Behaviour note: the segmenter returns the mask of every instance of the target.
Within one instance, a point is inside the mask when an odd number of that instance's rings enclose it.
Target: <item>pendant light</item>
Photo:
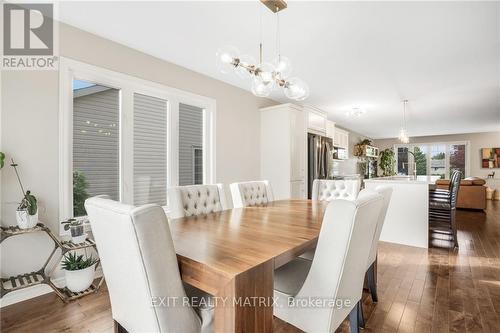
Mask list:
[[[409,138],[407,130],[406,121],[406,112],[408,100],[406,99],[404,100],[403,101],[403,114],[402,125],[399,134],[398,138],[400,141],[400,142],[405,144],[409,143]]]
[[[280,31],[279,12],[287,7],[286,2],[282,0],[275,1],[261,0],[263,4],[276,14],[276,43],[277,55],[272,63],[263,61],[262,24],[262,13],[260,16],[260,28],[259,61],[257,64],[254,58],[248,55],[241,55],[238,49],[232,46],[226,46],[218,49],[216,54],[217,66],[220,71],[226,74],[233,71],[242,79],[251,79],[251,90],[253,94],[259,97],[268,97],[276,87],[281,87],[286,97],[299,101],[305,100],[309,95],[309,87],[304,81],[296,77],[290,77],[292,70],[292,65],[290,59],[281,55],[280,46]]]

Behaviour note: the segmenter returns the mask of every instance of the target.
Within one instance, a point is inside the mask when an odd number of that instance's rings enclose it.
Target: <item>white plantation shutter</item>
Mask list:
[[[202,164],[203,148],[203,109],[198,107],[180,103],[179,106],[179,184],[180,186],[202,183],[203,177],[203,168]]]
[[[155,203],[161,205],[166,205],[167,175],[167,100],[145,95],[134,93],[134,205],[141,205],[149,203]]]
[[[107,194],[114,200],[119,200],[119,90],[97,85],[93,85],[89,87],[75,90],[73,102],[73,171],[83,173],[88,183],[87,193],[91,196],[103,194]]]

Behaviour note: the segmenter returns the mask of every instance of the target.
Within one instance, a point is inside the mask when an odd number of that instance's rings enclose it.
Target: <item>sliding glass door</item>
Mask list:
[[[438,176],[442,179],[446,178],[447,173],[446,172],[446,145],[441,144],[429,145],[430,151],[430,165],[429,174],[434,176]]]
[[[451,174],[454,170],[460,170],[464,176],[466,173],[466,144],[450,144],[449,147],[449,177]]]
[[[427,175],[427,170],[428,162],[427,164],[428,154],[429,156],[428,151],[429,151],[428,146],[422,145],[418,146],[415,146],[413,150],[414,155],[413,156],[415,164],[417,177],[418,176],[423,175]]]
[[[409,153],[408,155],[409,148],[407,147],[398,147],[397,150],[397,174],[400,175],[409,175]]]
[[[468,173],[468,142],[451,142],[449,143],[408,144],[406,145],[395,145],[394,150],[396,151],[397,167],[397,171],[398,175],[409,175],[413,174],[413,168],[416,168],[416,175],[429,175],[438,176],[442,179],[449,178],[454,169],[462,171],[462,177],[467,177]]]

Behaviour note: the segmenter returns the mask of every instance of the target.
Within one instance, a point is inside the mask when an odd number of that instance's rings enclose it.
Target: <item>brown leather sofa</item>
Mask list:
[[[457,208],[478,209],[486,209],[486,191],[485,180],[480,178],[474,177],[468,177],[470,178],[463,179],[460,184],[457,201]],[[450,180],[437,180],[436,182],[437,188],[444,189],[448,189]]]

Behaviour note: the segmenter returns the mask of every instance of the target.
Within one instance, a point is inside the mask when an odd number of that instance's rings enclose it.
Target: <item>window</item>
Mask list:
[[[427,175],[427,168],[428,162],[427,164],[428,154],[428,147],[424,145],[420,145],[422,146],[415,146],[413,151],[414,155],[413,154],[415,166],[417,171],[417,175]]]
[[[193,146],[193,184],[203,184],[203,152],[202,148],[197,146]]]
[[[462,177],[466,177],[469,171],[468,168],[469,163],[468,158],[468,142],[453,142],[449,143],[434,143],[424,144],[396,145],[398,173],[400,175],[412,175],[415,167],[418,175],[429,175],[438,176],[442,179],[449,178],[454,169],[462,171]]]
[[[449,146],[449,177],[451,177],[451,173],[455,170],[458,170],[462,172],[462,176],[466,174],[466,144],[453,144]]]
[[[436,176],[440,176],[441,179],[444,179],[446,176],[446,145],[436,144],[430,146],[430,175]]]
[[[397,150],[397,171],[398,175],[407,175],[409,174],[408,169],[408,147],[398,147]]]
[[[60,61],[60,109],[59,146],[60,166],[59,219],[63,220],[73,217],[84,217],[86,213],[84,207],[85,198],[106,193],[111,199],[134,205],[153,203],[168,207],[167,187],[194,184],[213,183],[215,179],[215,100],[119,73],[100,68],[62,57]]]
[[[180,103],[179,108],[179,185],[183,186],[186,185],[203,184],[203,169],[202,158],[203,154],[202,150],[203,138],[203,109],[201,108]],[[196,165],[195,162],[196,153],[195,148],[198,150],[198,154],[200,154],[198,163],[201,168],[198,172],[198,180],[195,176],[196,171],[195,170]]]
[[[134,147],[134,205],[141,205],[149,203],[156,203],[160,205],[167,205],[167,199],[166,197],[167,179],[167,101],[160,98],[134,93],[134,139],[133,143]]]
[[[119,138],[120,90],[101,85],[74,79],[73,84],[73,199],[73,217],[86,216],[84,202],[88,197],[106,193],[114,200],[119,200]]]

